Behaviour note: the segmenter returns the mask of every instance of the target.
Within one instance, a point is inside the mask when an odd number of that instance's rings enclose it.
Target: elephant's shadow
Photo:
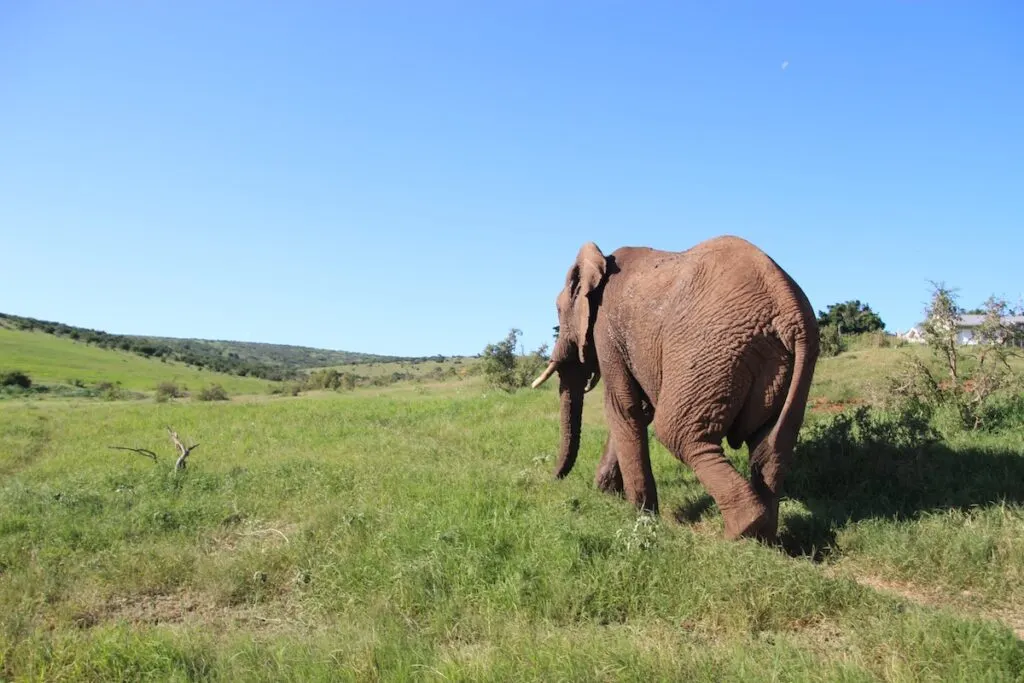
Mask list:
[[[899,520],[912,519],[928,511],[966,510],[970,508],[1002,503],[1024,504],[1024,453],[1004,448],[952,447],[941,441],[912,445],[898,445],[880,437],[837,438],[833,430],[813,430],[807,438],[802,437],[784,486],[783,497],[800,502],[805,510],[803,514],[787,514],[784,509],[778,544],[788,554],[822,561],[834,550],[837,532],[846,524],[872,518]],[[698,500],[678,508],[674,516],[681,522],[693,522],[715,504],[709,496],[703,496]]]

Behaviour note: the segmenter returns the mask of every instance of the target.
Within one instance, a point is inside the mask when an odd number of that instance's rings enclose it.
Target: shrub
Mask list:
[[[229,397],[225,389],[219,384],[212,384],[211,386],[205,387],[198,392],[197,398],[201,401],[218,401],[229,400]]]
[[[104,400],[112,401],[129,399],[134,397],[133,393],[125,391],[121,386],[120,381],[112,383],[110,382],[101,382],[96,384],[94,388],[97,394]]]
[[[824,357],[831,357],[838,356],[843,350],[844,344],[837,325],[833,324],[829,324],[820,328],[820,355]]]
[[[839,501],[851,498],[891,497],[895,501],[899,500],[902,486],[920,478],[922,470],[929,466],[928,449],[940,441],[940,436],[930,423],[928,411],[915,410],[911,405],[905,411],[885,412],[863,406],[822,418],[802,428],[794,455],[793,471],[787,476],[785,489],[802,498],[830,499]],[[884,483],[886,491],[876,490],[880,482]]]
[[[484,374],[489,385],[496,388],[507,391],[514,391],[518,385],[515,369],[515,348],[518,336],[522,331],[512,328],[504,340],[486,346],[483,353],[484,361]]]
[[[547,344],[543,345],[531,354],[520,356],[515,355],[515,348],[521,331],[513,327],[504,340],[493,344],[488,344],[483,353],[482,371],[491,387],[505,391],[512,392],[520,388],[529,386],[532,381],[544,368],[547,363]]]
[[[23,389],[28,389],[32,386],[32,382],[30,378],[26,373],[15,370],[0,373],[0,386],[7,387],[19,387]]]
[[[166,381],[158,384],[156,388],[156,393],[155,398],[157,402],[165,402],[172,398],[179,398],[183,395],[181,389],[176,383],[170,381]]]
[[[933,293],[924,327],[926,340],[935,358],[943,367],[944,373],[938,373],[916,357],[911,357],[891,379],[888,391],[891,404],[898,406],[916,406],[939,418],[945,432],[999,428],[1014,423],[1021,404],[1013,399],[1024,389],[1024,378],[1014,371],[1007,360],[1016,353],[1013,344],[1018,333],[1003,322],[1007,314],[1006,302],[993,297],[986,302],[984,323],[976,330],[975,351],[967,352],[959,343],[958,319],[963,313],[952,290],[941,284],[933,284]]]
[[[893,337],[892,337],[881,330],[875,330],[875,331],[864,333],[863,337],[869,346],[875,348],[890,348],[893,344]]]
[[[516,365],[517,383],[519,387],[528,387],[536,377],[544,370],[548,363],[547,349],[547,345],[543,344],[540,348],[530,354],[516,358]]]

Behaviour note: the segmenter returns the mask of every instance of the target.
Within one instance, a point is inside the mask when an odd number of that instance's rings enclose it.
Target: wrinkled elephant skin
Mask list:
[[[619,494],[641,509],[658,512],[657,493],[650,462],[647,427],[653,423],[655,437],[692,470],[723,512],[726,538],[755,537],[772,540],[777,533],[779,496],[804,413],[818,353],[818,330],[814,312],[804,292],[779,265],[756,246],[736,236],[715,237],[679,253],[643,247],[622,247],[606,257],[592,241],[582,245],[556,301],[560,329],[548,369],[535,383],[536,387],[558,372],[562,435],[556,475],[564,478],[571,470],[578,454],[583,397],[600,378],[604,385],[605,413],[609,435],[594,479],[598,489]],[[723,439],[735,448],[746,442],[751,458],[751,480],[744,479],[724,456]]]

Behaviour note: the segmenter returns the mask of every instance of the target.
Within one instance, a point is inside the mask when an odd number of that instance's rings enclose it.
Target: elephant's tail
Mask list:
[[[774,452],[783,461],[788,461],[796,444],[798,432],[803,420],[807,405],[810,387],[819,352],[817,331],[812,324],[808,334],[796,336],[793,347],[794,359],[793,370],[784,403],[778,418],[762,446],[767,447],[767,452]],[[764,458],[768,453],[755,453],[755,459]]]

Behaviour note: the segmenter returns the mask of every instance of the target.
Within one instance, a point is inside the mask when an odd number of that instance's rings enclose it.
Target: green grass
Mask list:
[[[132,352],[145,357],[162,356],[192,365],[205,367],[232,374],[278,379],[294,377],[295,371],[335,364],[424,360],[315,348],[291,345],[232,341],[111,334],[107,332],[8,314],[0,312],[0,328],[45,332],[65,338],[79,340],[101,347]]]
[[[152,392],[159,382],[172,381],[196,391],[207,384],[220,383],[231,395],[265,392],[271,381],[197,370],[177,363],[147,359],[131,353],[95,347],[40,332],[21,331],[0,327],[0,370],[20,370],[27,373],[36,384],[69,384],[76,379],[89,385],[103,382],[120,383],[124,389],[143,392]]]
[[[480,362],[477,358],[452,358],[441,361],[434,360],[410,361],[373,361],[330,366],[315,369],[334,369],[340,372],[351,372],[367,377],[387,376],[396,373],[403,373],[415,377],[427,378],[439,371],[446,372],[452,367],[459,375],[464,375],[472,367]]]
[[[1024,646],[1008,625],[1024,612],[1024,518],[1019,487],[1004,480],[1020,472],[1024,443],[1019,435],[989,435],[946,445],[932,476],[915,479],[864,452],[837,482],[813,464],[819,443],[803,451],[796,487],[783,507],[783,535],[793,547],[828,539],[828,553],[807,555],[722,538],[722,521],[691,473],[657,445],[652,449],[663,512],[653,523],[642,522],[623,500],[598,493],[590,483],[605,433],[599,391],[588,400],[581,456],[571,476],[557,483],[550,477],[559,433],[554,388],[507,395],[467,380],[225,404],[9,402],[0,406],[0,676],[14,680],[611,680],[1024,681]],[[200,445],[185,473],[174,474],[166,424]],[[162,456],[159,464],[109,445],[151,448]],[[908,501],[888,499],[905,489]]]
[[[906,344],[901,347],[880,347],[873,345],[873,336],[866,335],[859,339],[855,337],[849,341],[850,348],[836,357],[820,358],[815,373],[815,379],[811,393],[811,402],[841,404],[877,402],[883,395],[890,379],[901,363],[915,358],[921,361],[933,371],[937,377],[944,378],[948,375],[945,367],[925,344]],[[962,371],[976,366],[976,347],[960,347]],[[1024,373],[1024,357],[1011,357],[1008,364],[1019,373]]]

